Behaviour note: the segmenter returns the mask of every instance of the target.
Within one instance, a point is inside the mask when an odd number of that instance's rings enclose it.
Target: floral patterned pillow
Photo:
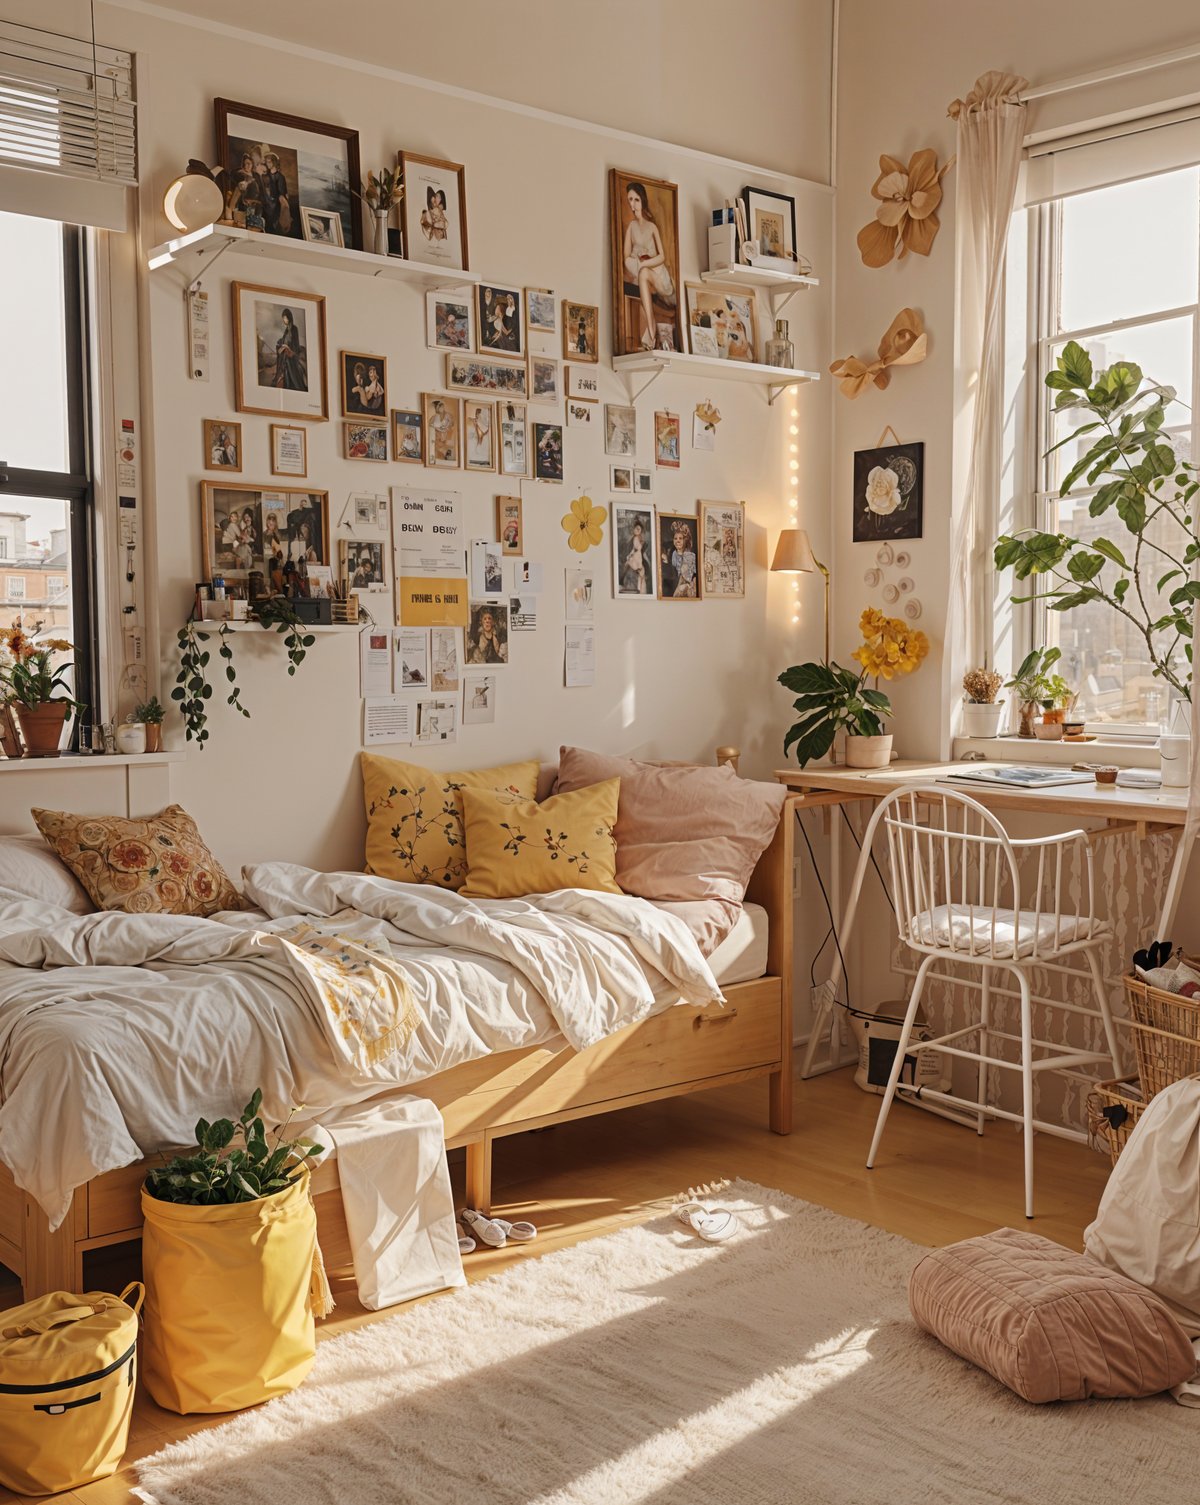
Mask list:
[[[155,913],[202,916],[243,907],[239,892],[201,837],[195,822],[180,805],[171,805],[156,816],[139,819],[89,816],[39,809],[30,812],[42,835],[83,886],[98,909],[143,914]]]
[[[615,877],[617,849],[614,837],[621,785],[616,777],[573,792],[552,796],[539,804],[536,800],[502,801],[485,790],[463,789],[462,798],[468,872],[461,891],[465,896],[497,899],[516,898],[574,888],[622,893]]]

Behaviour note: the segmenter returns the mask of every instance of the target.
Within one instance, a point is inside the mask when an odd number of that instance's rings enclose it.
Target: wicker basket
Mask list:
[[[1131,1030],[1143,1092],[1147,1099],[1177,1080],[1200,1073],[1200,1002],[1150,986],[1131,973],[1123,979],[1131,1017]],[[1187,964],[1200,970],[1200,962],[1187,958]]]
[[[1115,1165],[1146,1104],[1143,1100],[1127,1095],[1132,1084],[1124,1081],[1098,1082],[1086,1098],[1086,1113],[1089,1138],[1094,1145],[1106,1149]]]

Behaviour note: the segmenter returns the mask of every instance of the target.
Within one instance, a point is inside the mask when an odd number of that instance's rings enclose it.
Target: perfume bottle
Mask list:
[[[789,338],[789,326],[786,320],[778,319],[775,323],[775,337],[766,342],[765,351],[766,364],[778,368],[794,369],[795,363],[794,345]]]

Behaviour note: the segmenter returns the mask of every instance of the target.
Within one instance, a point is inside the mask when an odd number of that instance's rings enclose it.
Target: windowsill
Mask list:
[[[1114,765],[1120,767],[1159,768],[1159,751],[1156,743],[1119,739],[1078,742],[1030,740],[1012,736],[999,738],[955,738],[953,742],[953,760],[960,761],[965,753],[982,753],[988,762],[1070,765],[1076,763]]]
[[[0,759],[0,774],[35,771],[72,771],[129,766],[149,766],[183,761],[187,754],[182,751],[164,751],[134,755],[77,754],[63,755],[57,758],[48,757]]]

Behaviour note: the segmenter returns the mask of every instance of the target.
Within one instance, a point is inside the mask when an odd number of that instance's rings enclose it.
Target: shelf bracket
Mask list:
[[[233,242],[225,239],[220,246],[212,253],[206,265],[202,262],[206,252],[202,249],[196,253],[201,259],[201,264],[195,275],[188,283],[184,291],[185,299],[189,297],[198,287],[202,279],[228,250]]]
[[[629,373],[622,373],[630,406],[634,405],[639,398],[653,385],[666,369],[665,365],[657,365],[635,391],[633,379]]]
[[[792,387],[799,384],[795,381],[791,381],[780,385],[771,385],[768,389],[768,405],[773,406],[778,399]]]

